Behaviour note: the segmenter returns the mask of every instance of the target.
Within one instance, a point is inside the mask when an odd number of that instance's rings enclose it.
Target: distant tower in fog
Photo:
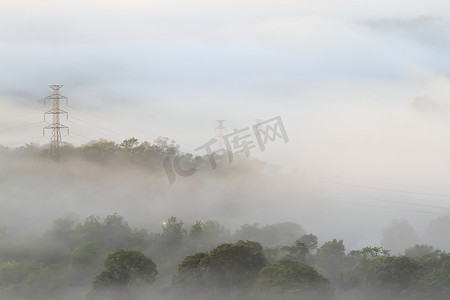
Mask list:
[[[223,123],[226,121],[224,120],[216,120],[218,124],[218,125],[215,129],[215,130],[216,139],[219,141],[221,148],[224,148],[224,142],[223,137],[226,132],[226,128],[223,125]]]
[[[51,129],[51,139],[49,153],[53,160],[63,144],[61,136],[61,129],[67,129],[68,133],[70,128],[60,123],[60,114],[66,114],[68,120],[68,113],[60,109],[60,100],[66,100],[66,105],[68,105],[67,97],[60,95],[59,91],[62,85],[49,85],[53,92],[50,96],[44,98],[44,105],[46,107],[47,101],[51,100],[52,104],[52,108],[48,111],[44,113],[44,121],[47,114],[52,114],[52,124],[43,128],[43,134],[45,137],[45,130]]]

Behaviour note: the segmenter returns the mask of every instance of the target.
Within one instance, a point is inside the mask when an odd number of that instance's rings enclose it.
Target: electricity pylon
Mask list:
[[[223,126],[223,122],[224,124],[225,120],[216,120],[218,124],[218,127],[215,128],[215,133],[221,147],[222,148],[224,148],[224,142],[223,137],[226,132],[226,128]]]
[[[70,128],[60,123],[60,114],[66,114],[68,120],[68,113],[65,111],[60,109],[60,100],[66,100],[66,105],[68,105],[68,101],[67,97],[60,95],[59,91],[62,85],[50,85],[50,87],[53,91],[52,95],[44,98],[44,106],[46,106],[48,100],[52,100],[52,108],[48,111],[44,113],[44,121],[47,114],[52,114],[52,124],[43,128],[43,134],[45,137],[45,130],[51,129],[51,139],[49,153],[53,160],[55,157],[62,145],[61,129],[67,129],[68,134]]]

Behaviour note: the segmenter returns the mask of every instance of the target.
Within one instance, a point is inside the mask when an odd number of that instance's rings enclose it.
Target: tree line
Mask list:
[[[122,216],[114,214],[103,218],[91,215],[81,222],[70,216],[56,219],[51,228],[41,236],[36,237],[13,235],[4,227],[0,232],[0,299],[148,299],[150,294],[156,299],[373,299],[448,299],[450,295],[450,255],[427,245],[412,245],[401,255],[391,255],[390,250],[374,246],[368,246],[358,250],[346,251],[343,240],[333,239],[320,244],[316,235],[305,232],[300,225],[289,222],[261,226],[257,224],[245,224],[232,233],[216,220],[198,221],[188,226],[174,216],[161,223],[161,232],[155,233],[143,228],[131,228]]]

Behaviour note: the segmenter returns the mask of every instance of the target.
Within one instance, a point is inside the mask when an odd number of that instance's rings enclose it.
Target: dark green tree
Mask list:
[[[208,253],[199,252],[194,255],[186,256],[182,262],[178,266],[178,271],[173,280],[177,295],[179,296],[188,294],[191,296],[201,296],[206,294],[210,285],[210,282],[208,276],[208,271],[210,264],[210,259]]]
[[[314,268],[290,259],[282,259],[274,264],[263,268],[260,272],[259,276],[252,289],[252,298],[259,299],[331,299],[332,295],[328,280],[318,273]]]
[[[70,256],[70,264],[73,266],[86,267],[90,266],[94,263],[95,263],[99,256],[100,252],[100,250],[98,246],[95,242],[86,242],[79,247],[73,250]]]
[[[79,237],[76,231],[76,226],[77,224],[76,217],[72,215],[68,215],[64,217],[54,220],[52,229],[46,232],[43,240],[40,241],[37,246],[40,252],[39,256],[42,261],[48,263],[57,263],[67,258],[67,255],[76,247],[79,242]]]
[[[103,235],[103,226],[101,223],[100,217],[92,215],[87,217],[86,218],[83,224],[79,224],[76,229],[78,234],[81,238],[82,240],[87,241],[99,241],[102,239]]]
[[[376,263],[369,271],[368,277],[370,281],[371,286],[380,289],[381,293],[388,297],[398,297],[402,291],[410,289],[418,277],[419,273],[418,271],[422,268],[418,262],[406,256],[393,256],[389,257],[383,257],[375,261]]]
[[[300,237],[305,234],[305,232],[300,225],[290,222],[284,222],[275,224],[267,225],[261,228],[260,228],[258,223],[252,224],[245,224],[241,226],[241,228],[236,231],[235,238],[242,240],[251,240],[256,241],[260,243],[266,247],[272,247],[280,245],[284,245],[292,243]]]
[[[163,251],[178,252],[185,241],[186,236],[186,232],[183,228],[183,221],[178,221],[176,217],[172,216],[166,221],[162,224],[162,228],[163,232],[161,236]]]
[[[299,241],[305,244],[309,251],[311,253],[316,250],[317,250],[318,244],[318,237],[313,234],[306,234],[301,237],[300,237]]]
[[[200,221],[195,221],[197,222],[193,225],[192,225],[190,230],[189,235],[191,238],[198,238],[203,232],[203,223]]]
[[[337,279],[339,272],[340,272],[345,261],[345,247],[342,240],[338,241],[335,239],[327,242],[318,249],[315,260],[316,266],[322,270],[326,277],[333,281],[333,280]]]
[[[423,244],[421,245],[416,244],[414,247],[412,247],[405,249],[405,256],[413,258],[415,257],[419,257],[424,256],[430,254],[434,252],[434,248],[431,246]]]
[[[130,299],[130,292],[133,285],[137,282],[142,282],[148,284],[152,284],[155,280],[155,276],[158,274],[155,263],[149,258],[139,251],[127,250],[119,250],[108,255],[104,263],[105,269],[98,275],[94,278],[93,285],[93,291],[109,292],[112,297],[117,300]]]
[[[391,250],[392,254],[396,255],[404,252],[405,249],[419,243],[420,239],[418,235],[414,229],[406,220],[394,220],[389,228],[383,230],[381,245],[383,247]]]
[[[77,232],[80,237],[81,235],[82,240],[86,242],[95,241],[99,246],[101,248],[111,251],[117,250],[123,248],[128,248],[131,246],[133,238],[133,233],[130,227],[123,217],[117,214],[109,215],[101,222],[100,218],[96,216],[90,216],[86,218],[85,222],[77,227]]]
[[[297,240],[293,246],[284,246],[280,249],[289,253],[286,256],[286,258],[297,261],[298,262],[304,263],[306,259],[306,255],[309,254],[309,250],[306,244],[304,243],[299,239],[300,240]]]
[[[384,249],[382,248],[384,247],[364,247],[363,249],[358,252],[358,254],[367,258],[373,258],[381,256],[389,256],[390,254],[390,250]]]
[[[127,150],[131,150],[139,144],[138,139],[133,137],[134,138],[127,139],[123,141],[120,145],[120,147]]]
[[[132,237],[132,231],[130,227],[123,217],[117,214],[113,214],[106,217],[102,225],[102,230],[103,238],[102,236],[103,243],[103,247],[109,250],[115,250],[123,248],[127,248],[131,245]]]
[[[249,293],[251,286],[256,279],[261,268],[265,266],[267,262],[264,256],[262,247],[258,242],[246,241],[240,241],[234,244],[226,243],[219,246],[210,251],[210,273],[216,285],[222,288],[224,292],[229,292],[231,298],[236,299],[244,296]]]

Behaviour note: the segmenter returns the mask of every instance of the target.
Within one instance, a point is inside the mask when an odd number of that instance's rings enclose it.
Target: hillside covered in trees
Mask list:
[[[0,193],[1,220],[0,241],[0,299],[73,300],[120,299],[322,299],[326,300],[363,299],[448,299],[450,295],[450,259],[447,235],[450,217],[442,216],[433,220],[424,234],[417,234],[406,220],[394,220],[387,229],[388,217],[378,220],[372,229],[363,222],[364,212],[346,210],[334,216],[329,213],[334,210],[312,198],[314,190],[306,177],[290,173],[284,174],[276,167],[254,159],[236,156],[233,163],[227,162],[226,156],[214,155],[218,168],[212,169],[209,158],[181,153],[178,144],[166,138],[158,138],[154,143],[140,142],[133,138],[118,144],[103,139],[79,146],[65,145],[55,159],[51,159],[46,148],[31,144],[15,149],[1,148]],[[182,169],[196,168],[192,176],[178,177],[174,184],[170,184],[163,163],[166,158],[172,159],[177,155],[183,155]],[[381,240],[366,241],[366,237],[347,243],[348,232],[338,229],[340,224],[351,224],[353,229],[359,221],[363,232],[381,232]]]
[[[122,216],[114,214],[103,218],[91,216],[80,222],[68,216],[54,220],[53,225],[43,235],[34,237],[9,234],[7,229],[1,230],[0,243],[0,298],[5,299],[238,299],[446,299],[450,296],[450,255],[426,245],[412,245],[401,255],[391,255],[388,249],[369,246],[356,251],[346,251],[344,241],[335,239],[322,242],[313,234],[305,232],[300,225],[288,222],[262,226],[245,224],[233,233],[215,220],[197,221],[189,227],[174,216],[162,223],[160,232],[151,232],[145,228],[132,228]]]

